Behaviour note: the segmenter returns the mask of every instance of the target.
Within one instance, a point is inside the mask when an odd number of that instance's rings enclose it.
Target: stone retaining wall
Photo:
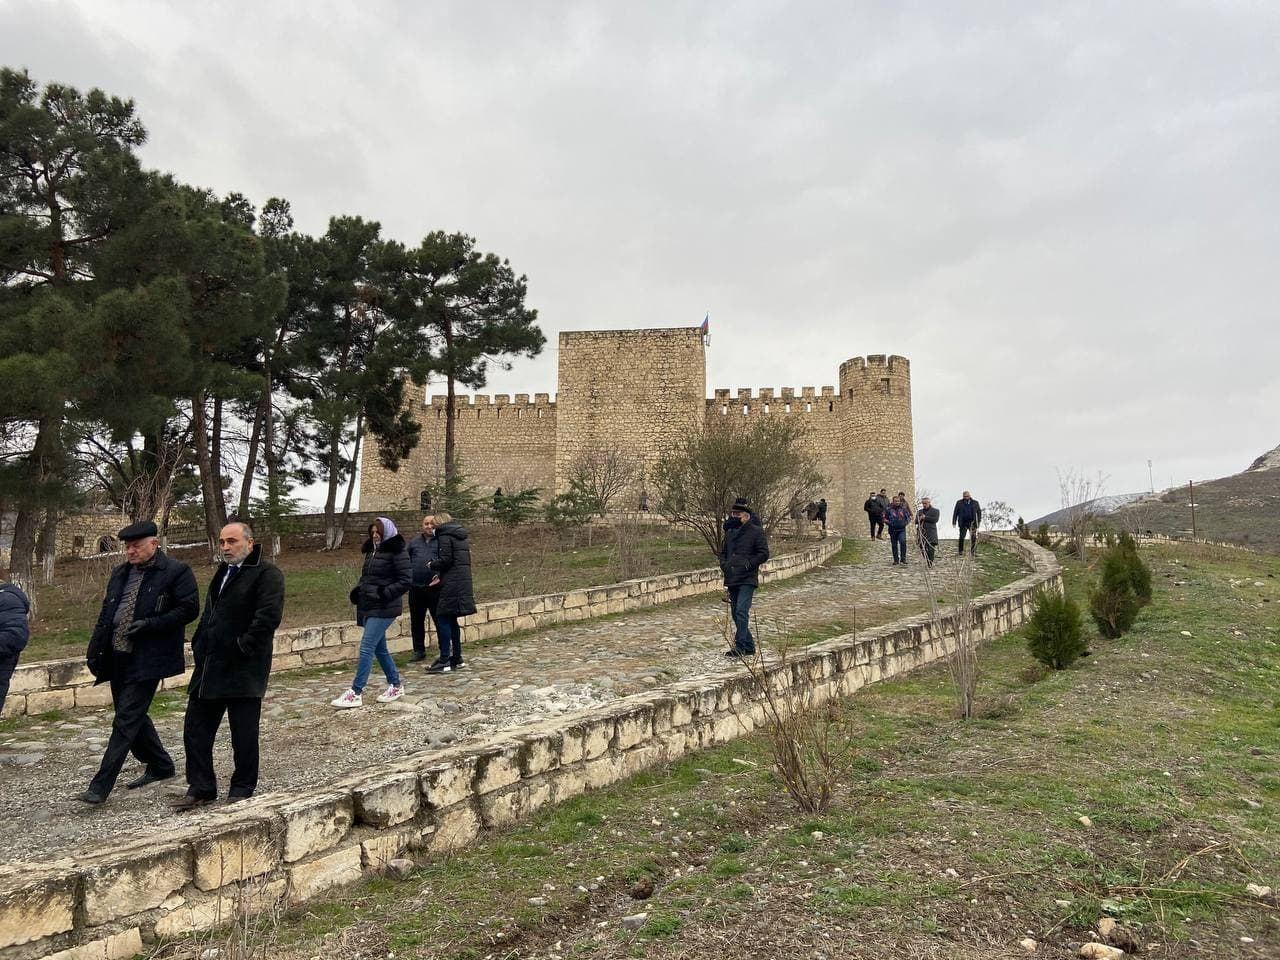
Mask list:
[[[555,721],[527,726],[482,743],[414,756],[298,796],[264,795],[226,810],[197,828],[145,838],[48,864],[12,864],[0,869],[0,960],[107,960],[131,956],[147,943],[225,924],[238,915],[300,904],[329,889],[380,872],[395,856],[436,856],[469,844],[482,830],[506,827],[546,805],[617,782],[650,767],[749,733],[764,716],[758,683],[740,666],[730,666],[715,676],[675,684]],[[779,688],[802,686],[815,702],[852,694],[863,686],[937,660],[954,648],[953,628],[935,626],[925,615],[804,647],[783,664],[767,667],[762,681]],[[1038,589],[1060,589],[1060,570],[1052,554],[1028,542],[998,537],[1003,547],[1027,559],[1035,572],[974,602],[974,622],[985,639],[1013,630],[1025,620]]]
[[[715,567],[557,593],[479,604],[477,614],[462,620],[465,643],[563,623],[643,608],[722,589],[721,571]],[[108,705],[111,697],[107,684],[95,686],[82,657],[20,664],[13,677],[3,717]],[[277,631],[272,671],[276,672],[356,660],[362,629],[350,621]],[[773,558],[762,567],[761,578],[764,583],[796,576],[819,565],[838,553],[842,540],[833,536],[797,551]],[[407,613],[389,628],[386,639],[392,652],[411,650]],[[183,675],[164,680],[164,690],[187,685],[191,669]]]

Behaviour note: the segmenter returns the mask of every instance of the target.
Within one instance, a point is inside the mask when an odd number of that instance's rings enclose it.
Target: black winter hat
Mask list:
[[[750,513],[751,511],[748,500],[743,497],[737,497],[731,509],[731,512],[739,512]]]
[[[158,536],[158,527],[153,521],[139,521],[120,530],[117,538],[125,542]]]

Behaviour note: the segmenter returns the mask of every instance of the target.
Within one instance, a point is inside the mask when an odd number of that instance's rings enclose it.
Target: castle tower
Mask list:
[[[860,529],[854,524],[861,520],[861,506],[870,490],[886,489],[890,498],[899,491],[905,491],[915,507],[914,451],[909,360],[900,356],[872,355],[848,359],[839,368],[839,388],[843,403],[842,446],[846,461],[844,493],[849,515],[845,522],[847,530]]]
[[[559,339],[555,491],[567,490],[569,473],[579,455],[595,447],[616,447],[638,456],[648,476],[657,457],[690,433],[700,429],[706,416],[706,360],[702,334],[696,327],[652,329],[560,332]],[[638,491],[629,491],[622,506],[633,507]]]

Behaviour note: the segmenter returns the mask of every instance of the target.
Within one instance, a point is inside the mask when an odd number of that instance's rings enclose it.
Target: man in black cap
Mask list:
[[[89,644],[87,659],[89,668],[99,682],[110,681],[115,714],[112,731],[98,771],[90,785],[77,799],[91,805],[101,804],[109,795],[130,751],[146,768],[141,776],[127,785],[131,790],[175,775],[175,767],[147,713],[161,680],[184,672],[184,627],[199,615],[198,590],[191,568],[160,551],[156,524],[143,520],[119,531],[127,562],[116,567],[110,576],[100,614]]]
[[[203,614],[192,640],[195,668],[189,687],[184,729],[188,791],[171,805],[178,811],[189,811],[208,804],[218,797],[213,760],[213,746],[224,714],[228,720],[234,764],[228,792],[229,803],[251,797],[256,789],[259,769],[259,736],[261,707],[271,668],[274,634],[282,618],[285,589],[283,572],[263,556],[261,545],[255,542],[252,527],[245,521],[231,520],[220,530],[219,545],[223,560],[209,585]]]
[[[730,657],[747,657],[755,654],[755,645],[749,622],[750,609],[754,592],[759,583],[758,569],[769,557],[768,542],[760,519],[751,510],[747,500],[741,497],[736,499],[729,516],[724,525],[725,536],[720,563],[729,597],[735,630],[734,647],[725,654]]]

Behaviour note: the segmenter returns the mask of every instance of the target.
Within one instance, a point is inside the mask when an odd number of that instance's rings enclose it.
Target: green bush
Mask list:
[[[1109,638],[1116,638],[1124,634],[1132,627],[1142,603],[1134,588],[1130,559],[1121,548],[1117,547],[1108,551],[1103,558],[1100,582],[1090,595],[1090,610],[1101,634]]]
[[[1037,660],[1054,669],[1064,669],[1085,653],[1087,646],[1083,636],[1081,611],[1075,602],[1061,593],[1045,590],[1037,595],[1032,615],[1028,622],[1028,646],[1031,653]]]
[[[1047,549],[1051,549],[1053,545],[1049,530],[1049,525],[1046,523],[1040,523],[1033,541],[1038,545]]]
[[[1151,602],[1153,594],[1153,584],[1151,570],[1140,557],[1136,542],[1129,533],[1125,532],[1120,535],[1117,548],[1124,555],[1128,570],[1130,582],[1141,606]]]
[[[537,503],[540,492],[540,488],[528,488],[512,494],[505,494],[500,497],[495,495],[493,503],[493,515],[498,522],[510,527],[530,522],[534,519],[538,511]]]

